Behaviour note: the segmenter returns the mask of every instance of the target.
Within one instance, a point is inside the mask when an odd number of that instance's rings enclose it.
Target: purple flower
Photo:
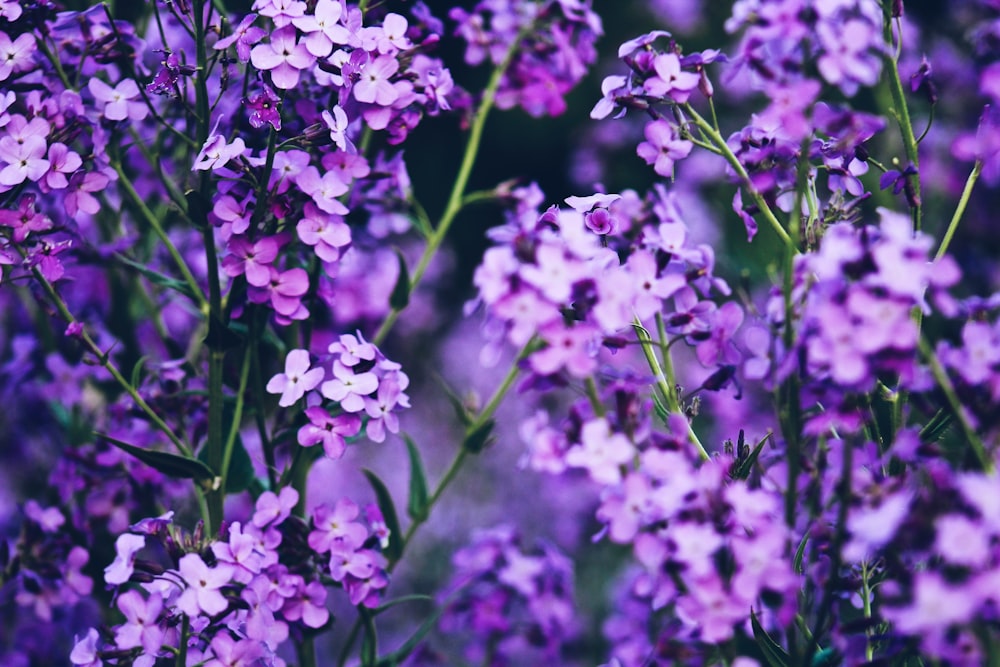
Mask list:
[[[581,443],[569,449],[566,454],[566,461],[570,466],[585,468],[596,483],[608,485],[617,484],[622,480],[621,467],[630,462],[636,453],[636,449],[624,434],[612,432],[610,424],[603,418],[597,418],[585,423],[581,429],[580,436]]]
[[[658,54],[653,61],[653,67],[656,75],[646,80],[643,85],[644,89],[651,95],[658,97],[668,97],[678,104],[686,103],[692,92],[698,85],[700,78],[697,73],[682,71],[679,57],[674,53]]]
[[[304,447],[311,447],[318,443],[322,443],[325,454],[332,459],[337,459],[341,458],[346,448],[345,438],[356,435],[360,431],[361,421],[359,416],[355,414],[349,414],[333,417],[321,407],[316,406],[308,408],[304,411],[310,422],[299,429],[297,436],[298,443]]]
[[[250,14],[245,17],[229,36],[218,40],[212,47],[216,50],[223,50],[234,44],[236,45],[237,56],[240,62],[247,63],[250,59],[251,47],[259,42],[263,37],[267,35],[267,31],[261,28],[252,26],[258,15]]]
[[[135,81],[131,79],[124,79],[113,88],[96,77],[91,77],[88,82],[88,88],[95,99],[101,106],[101,113],[107,119],[113,121],[122,121],[128,119],[135,121],[143,120],[148,115],[148,109],[142,100],[135,101],[140,95],[140,91]]]
[[[271,33],[270,42],[266,44],[259,44],[251,50],[251,62],[255,68],[271,72],[271,80],[276,88],[287,90],[295,87],[299,80],[299,72],[312,66],[315,60],[304,44],[297,43],[295,27],[285,26]]]
[[[252,519],[252,524],[258,528],[262,528],[279,525],[290,516],[292,510],[299,501],[299,493],[293,487],[285,487],[280,490],[280,495],[270,491],[263,492],[257,500],[255,512]]]
[[[146,597],[136,589],[124,591],[117,599],[117,606],[125,617],[125,622],[115,629],[115,642],[118,648],[127,649],[142,647],[145,652],[151,655],[157,655],[160,651],[166,633],[165,628],[160,626],[159,617],[164,608],[162,595],[154,591]]]
[[[136,554],[145,547],[145,536],[126,533],[119,536],[115,543],[116,556],[114,561],[105,568],[105,581],[111,585],[122,585],[130,579],[134,570],[133,566]]]
[[[399,64],[394,56],[386,55],[381,55],[362,68],[359,80],[353,85],[353,93],[356,100],[363,103],[373,103],[382,106],[388,106],[395,102],[399,94],[397,90],[389,80],[398,70]]]
[[[188,553],[178,561],[179,574],[187,585],[176,602],[177,608],[192,617],[200,615],[215,616],[228,608],[229,604],[220,589],[231,582],[232,568],[226,564],[219,564],[212,568],[208,567],[198,554]]]
[[[302,349],[296,349],[289,352],[285,361],[285,372],[278,374],[271,378],[266,387],[267,392],[274,394],[281,394],[278,406],[289,407],[304,396],[305,392],[312,390],[323,380],[324,372],[322,368],[310,368],[309,351]]]
[[[306,35],[305,44],[310,53],[317,58],[324,58],[329,56],[335,44],[347,44],[350,39],[350,32],[341,22],[343,10],[343,5],[336,0],[318,0],[313,15],[307,14],[293,19],[292,23]]]
[[[672,177],[674,161],[687,157],[693,147],[692,143],[679,137],[674,128],[667,120],[659,119],[646,124],[644,132],[646,141],[639,144],[637,148],[637,154],[649,164],[654,166],[656,173],[665,177]]]
[[[0,81],[5,81],[14,73],[24,71],[32,66],[35,52],[37,48],[35,34],[30,31],[21,34],[15,40],[11,41],[10,37],[6,32],[0,31]]]
[[[325,504],[321,504],[314,510],[313,521],[315,527],[308,537],[308,543],[311,548],[320,553],[325,553],[332,550],[340,552],[349,552],[360,548],[367,537],[368,532],[363,525],[354,521],[358,517],[360,510],[356,503],[347,498],[343,498],[337,502],[333,508]]]
[[[192,171],[210,170],[215,171],[222,169],[231,161],[241,157],[246,151],[246,145],[242,138],[236,137],[232,144],[227,144],[224,136],[213,133],[206,141],[195,160]]]
[[[334,378],[323,383],[320,390],[324,397],[339,403],[345,411],[353,413],[361,412],[365,408],[364,397],[373,393],[378,389],[379,380],[375,373],[368,371],[356,373],[353,368],[344,365],[339,361],[333,361],[333,372]]]
[[[262,92],[252,97],[243,99],[243,105],[250,111],[249,120],[251,126],[258,129],[269,123],[275,131],[281,131],[280,99],[271,88],[265,85]]]

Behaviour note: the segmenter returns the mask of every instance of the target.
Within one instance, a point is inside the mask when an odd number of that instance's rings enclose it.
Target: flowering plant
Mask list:
[[[492,110],[519,110],[535,124],[566,113],[619,15],[600,17],[589,0],[481,0],[438,11],[424,3],[323,0],[157,0],[149,3],[0,0],[0,435],[4,492],[0,493],[0,656],[4,665],[363,665],[715,665],[994,664],[1000,654],[1000,420],[1000,330],[989,237],[990,189],[999,182],[1000,5],[986,0],[930,17],[909,17],[901,0],[736,0],[717,48],[690,49],[710,33],[712,12],[696,0],[636,4],[667,29],[631,30],[594,88],[572,167],[576,195],[549,200],[524,160],[481,191],[470,188]],[[465,142],[434,219],[420,187],[440,183],[445,134]],[[501,219],[476,240],[471,212],[488,203]],[[961,38],[926,28],[935,18]]]

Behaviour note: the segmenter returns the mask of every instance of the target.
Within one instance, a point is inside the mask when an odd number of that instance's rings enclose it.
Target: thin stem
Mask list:
[[[728,162],[743,183],[754,202],[766,220],[785,245],[791,248],[796,249],[795,243],[780,223],[763,197],[753,184],[743,165],[732,151],[720,133],[689,104],[685,103],[681,106],[688,115],[692,118],[697,126],[716,148],[721,156]]]
[[[85,328],[78,334],[88,350],[95,355],[101,365],[129,395],[133,400],[138,408],[143,411],[154,425],[163,432],[180,453],[189,457],[193,454],[190,449],[172,430],[142,397],[110,359],[109,355],[103,352],[87,332]],[[32,272],[36,280],[40,283],[61,316],[69,324],[80,324],[70,312],[65,302],[56,291],[54,287],[40,272],[37,268],[33,268]]]
[[[921,336],[919,343],[920,350],[930,366],[931,372],[949,404],[958,419],[967,441],[985,471],[992,474],[994,467],[993,462],[987,452],[983,442],[976,433],[967,413],[958,396],[955,387],[933,349],[925,339]]]
[[[171,240],[158,219],[137,191],[134,185],[125,173],[120,163],[112,161],[112,167],[116,172],[127,196],[138,210],[144,220],[152,229],[164,245],[191,291],[203,314],[207,314],[209,307],[201,288],[181,254]]]
[[[179,635],[179,644],[175,664],[178,667],[187,667],[187,653],[188,637],[190,629],[190,622],[188,617],[185,613],[182,617],[182,623]]]
[[[228,477],[228,473],[235,444],[239,431],[245,403],[245,398],[251,366],[251,346],[248,345],[244,355],[234,410],[232,423],[224,446],[221,469],[215,472],[222,478],[221,489],[225,490]]]
[[[498,87],[518,47],[522,37],[529,29],[525,29],[512,43],[500,65],[495,68],[487,85],[471,126],[470,133],[459,170],[444,211],[438,224],[430,238],[411,276],[409,291],[415,290],[437,252],[458,212],[462,209],[465,190],[479,151],[481,140],[487,117],[493,106]],[[400,310],[393,308],[386,317],[373,338],[373,342],[378,346],[385,340],[399,316]]]
[[[967,179],[958,204],[944,235],[939,248],[934,257],[934,261],[940,260],[946,253],[965,211],[973,189],[982,171],[982,161],[976,161]]]
[[[904,149],[908,160],[914,167],[917,173],[906,176],[912,186],[915,204],[913,211],[914,230],[918,232],[921,228],[921,192],[918,141],[914,133],[912,124],[898,67],[898,58],[894,58],[887,55],[885,59],[888,76],[888,85],[893,101],[892,115],[896,118],[903,139]],[[883,38],[887,44],[892,44],[892,21],[890,3],[884,3],[884,9],[885,15],[883,27]]]
[[[599,390],[592,375],[585,379],[585,386],[586,394],[596,417],[602,417],[605,412],[604,406],[601,400]]]
[[[864,619],[868,620],[872,618],[870,575],[871,574],[867,562],[861,564],[862,572],[862,598]],[[874,656],[874,647],[871,641],[871,629],[866,627],[865,653],[867,661],[872,661]]]
[[[655,344],[639,318],[635,317],[633,325],[637,337],[642,343],[641,348],[646,361],[654,376],[658,388],[670,412],[684,415],[673,385],[673,381],[669,381],[662,368],[654,350]],[[686,420],[688,427],[688,439],[696,448],[700,457],[704,460],[709,460],[710,456],[691,426],[690,422]]]

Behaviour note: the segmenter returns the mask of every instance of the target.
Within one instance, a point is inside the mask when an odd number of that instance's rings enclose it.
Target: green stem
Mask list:
[[[217,472],[222,479],[221,488],[225,492],[228,474],[235,443],[239,433],[245,402],[245,398],[251,364],[251,346],[248,345],[245,352],[240,375],[239,386],[234,409],[232,423],[224,447],[221,467]]]
[[[955,387],[933,349],[922,336],[919,343],[920,350],[930,366],[931,372],[958,420],[969,445],[985,471],[991,473],[994,469],[994,465],[986,450],[984,444],[977,434],[962,403],[958,397]]]
[[[187,667],[187,650],[190,627],[190,622],[188,617],[185,613],[182,617],[182,623],[179,635],[179,644],[175,664],[178,667]]]
[[[97,359],[101,365],[129,395],[133,400],[138,408],[143,411],[154,425],[165,435],[181,454],[191,457],[192,453],[190,449],[158,415],[131,384],[122,374],[106,353],[102,351],[86,330],[82,328],[80,336],[86,347]],[[37,268],[32,268],[33,275],[43,288],[64,320],[69,324],[80,324],[70,312],[65,302],[56,291],[54,287],[40,272]]]
[[[796,244],[780,223],[763,197],[753,184],[743,165],[729,147],[727,143],[720,133],[689,104],[680,105],[715,147],[739,177],[747,191],[768,223],[785,245],[797,251]]]
[[[602,417],[605,412],[604,406],[601,400],[599,390],[592,375],[585,379],[585,391],[595,415],[598,417]]]
[[[668,410],[677,414],[683,414],[676,392],[673,387],[673,380],[665,374],[656,355],[654,348],[658,347],[653,341],[639,318],[635,317],[633,325],[637,337],[641,343],[641,348],[646,361],[655,378],[656,384],[662,397],[666,403]],[[710,456],[693,429],[689,421],[685,418],[688,425],[688,439],[696,448],[700,457],[704,460],[709,460]],[[659,346],[668,358],[670,353]]]
[[[445,237],[455,217],[462,208],[465,190],[479,151],[482,135],[488,115],[493,106],[498,87],[517,49],[525,30],[512,43],[503,61],[493,72],[484,92],[471,126],[470,133],[459,170],[444,211],[438,224],[428,241],[423,253],[411,275],[409,290],[411,294],[416,289]],[[375,344],[380,345],[388,335],[395,323],[402,309],[392,308],[373,338]]]
[[[912,187],[916,205],[913,209],[914,230],[918,232],[921,228],[921,192],[918,141],[914,133],[912,124],[898,67],[898,60],[886,54],[885,58],[888,77],[888,84],[893,102],[893,107],[890,111],[897,121],[903,139],[904,149],[908,160],[918,172],[907,177]],[[892,30],[891,3],[887,2],[883,4],[884,10],[883,37],[887,45],[892,45]]]
[[[872,617],[871,596],[870,575],[871,573],[866,562],[862,564],[862,597],[864,618],[869,621]],[[872,661],[874,656],[874,647],[871,642],[871,628],[865,630],[866,638],[865,652],[867,661]]]
[[[956,209],[947,228],[943,239],[939,248],[934,257],[934,261],[940,260],[946,253],[965,211],[973,189],[982,171],[982,161],[976,161],[968,177]]]
[[[183,257],[171,240],[159,220],[136,190],[134,185],[125,173],[120,163],[112,161],[112,167],[116,172],[128,198],[138,210],[144,220],[152,229],[164,245],[191,291],[203,314],[207,314],[209,303],[205,298],[201,288]],[[211,276],[211,266],[209,272]]]

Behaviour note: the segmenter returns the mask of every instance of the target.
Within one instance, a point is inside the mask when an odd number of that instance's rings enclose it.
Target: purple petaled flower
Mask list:
[[[656,56],[653,61],[653,67],[656,75],[646,80],[643,85],[646,92],[655,97],[667,97],[679,104],[686,103],[691,94],[699,84],[700,78],[696,73],[683,71],[681,65],[679,57],[674,53],[664,53]]]
[[[328,350],[331,354],[339,355],[339,361],[346,366],[355,366],[362,361],[375,361],[378,351],[375,345],[366,341],[359,330],[356,335],[342,334],[337,341],[330,344]]]
[[[308,543],[311,548],[320,553],[325,553],[332,550],[340,552],[347,552],[359,549],[369,534],[367,530],[362,524],[354,521],[361,511],[357,504],[347,498],[342,498],[332,508],[325,504],[320,505],[314,509],[313,523],[315,527],[308,537]]]
[[[146,93],[151,94],[164,95],[176,92],[177,84],[181,75],[190,76],[196,72],[196,67],[181,64],[178,54],[171,52],[167,52],[166,56],[161,62],[161,66],[154,78],[146,87]]]
[[[569,449],[566,454],[566,461],[569,466],[585,468],[595,482],[608,485],[621,483],[622,478],[621,467],[630,462],[636,453],[636,448],[623,433],[613,433],[607,420],[602,417],[586,422],[581,429],[580,435],[581,443]]]
[[[307,4],[301,0],[255,0],[251,10],[260,12],[261,15],[271,18],[277,28],[279,28],[290,25],[295,19],[303,16],[307,9]]]
[[[33,65],[33,57],[37,47],[35,34],[31,31],[25,32],[12,41],[6,32],[0,31],[0,81],[6,81],[13,73],[25,71]]]
[[[267,31],[261,28],[253,26],[257,14],[249,14],[243,18],[239,25],[234,28],[232,34],[217,41],[212,48],[216,50],[223,50],[234,44],[236,45],[237,56],[240,62],[246,63],[250,60],[251,48],[267,35]]]
[[[179,574],[187,585],[176,601],[177,608],[189,616],[194,617],[202,614],[213,616],[221,613],[228,608],[229,604],[220,589],[231,582],[232,576],[232,567],[227,564],[219,564],[210,568],[197,553],[188,553],[178,561]]]
[[[246,145],[242,138],[236,137],[231,144],[227,144],[224,136],[213,133],[206,141],[195,160],[192,171],[212,170],[216,171],[225,167],[231,160],[235,160],[246,153]]]
[[[249,122],[251,126],[258,129],[268,123],[276,131],[281,131],[280,99],[271,88],[265,85],[261,93],[243,100],[243,105],[250,111]]]
[[[299,493],[292,487],[283,487],[278,495],[271,491],[264,491],[257,500],[254,514],[251,523],[258,528],[262,528],[279,525],[290,516],[292,510],[299,501]]]
[[[379,380],[375,373],[368,371],[356,373],[353,368],[346,366],[338,360],[333,362],[333,372],[334,378],[323,383],[320,390],[324,397],[339,403],[345,411],[353,413],[361,412],[365,407],[364,397],[375,392],[378,388]]]
[[[70,662],[78,667],[101,667],[104,663],[103,659],[98,655],[98,647],[99,635],[97,630],[93,628],[89,628],[86,635],[80,639],[75,639],[74,646],[69,656]]]
[[[324,213],[314,204],[310,202],[305,206],[303,219],[296,224],[296,231],[300,240],[305,244],[313,247],[317,256],[324,262],[329,263],[336,262],[351,243],[351,231],[347,224],[338,216]]]
[[[100,105],[102,116],[111,121],[122,121],[128,119],[135,121],[143,120],[147,115],[149,110],[144,102],[135,98],[140,98],[140,91],[135,81],[131,79],[125,79],[121,81],[113,88],[98,78],[93,77],[88,80],[88,88]]]
[[[310,53],[317,58],[324,58],[329,56],[335,44],[343,45],[348,43],[351,36],[346,26],[342,25],[343,5],[336,0],[317,0],[313,14],[307,14],[293,19],[292,23],[306,35],[304,42]]]
[[[164,607],[162,596],[158,592],[152,591],[147,598],[137,590],[133,589],[124,592],[117,598],[117,606],[125,617],[125,622],[115,629],[115,643],[119,649],[128,649],[140,647],[149,655],[156,655],[160,652],[166,633],[166,628],[160,624],[160,615]]]
[[[19,141],[9,135],[0,138],[0,159],[7,165],[0,170],[0,186],[7,190],[28,180],[33,181],[38,181],[43,178],[50,168],[50,162],[45,157],[47,150],[46,140],[42,137],[36,136],[26,137],[23,141]]]
[[[665,177],[672,177],[674,162],[687,157],[694,146],[691,142],[680,138],[675,129],[669,122],[663,119],[659,119],[646,124],[644,132],[646,141],[639,144],[637,148],[637,154],[649,164],[654,166],[656,173]]]
[[[541,375],[552,375],[565,367],[569,373],[575,377],[582,378],[588,377],[597,367],[596,350],[595,344],[598,331],[590,325],[582,324],[570,328],[559,322],[553,322],[539,330],[540,337],[548,344],[545,348],[532,354],[529,359],[533,371]]]
[[[255,243],[251,243],[247,236],[232,236],[227,245],[230,254],[223,258],[222,265],[223,271],[232,278],[241,275],[246,275],[247,284],[257,287],[265,287],[272,281],[272,265],[276,258],[280,249],[278,240],[274,237],[264,236]]]
[[[303,349],[295,349],[288,353],[285,363],[285,372],[278,374],[271,378],[266,387],[267,392],[275,394],[280,393],[279,407],[289,407],[304,396],[305,392],[312,390],[323,380],[325,373],[321,367],[309,369],[311,364],[308,351]]]
[[[336,459],[341,458],[346,448],[346,437],[355,436],[361,429],[361,418],[355,414],[347,414],[333,417],[324,409],[318,406],[306,408],[305,413],[310,422],[299,429],[297,436],[298,443],[304,447],[310,447],[322,442],[324,451],[329,458]]]
[[[399,70],[399,63],[395,57],[390,55],[381,55],[370,62],[361,69],[359,80],[353,85],[353,93],[356,100],[363,103],[372,103],[382,106],[389,106],[397,100],[399,93],[394,85],[390,81],[391,77]]]
[[[275,87],[284,90],[294,88],[299,80],[299,72],[309,68],[314,64],[315,59],[304,44],[298,43],[296,31],[293,26],[286,26],[271,33],[269,43],[256,45],[251,52],[251,63],[258,69],[270,72],[272,81]]]
[[[105,581],[110,585],[121,585],[127,582],[133,574],[136,554],[145,547],[145,536],[126,533],[119,536],[115,543],[116,556],[114,561],[105,568]]]

